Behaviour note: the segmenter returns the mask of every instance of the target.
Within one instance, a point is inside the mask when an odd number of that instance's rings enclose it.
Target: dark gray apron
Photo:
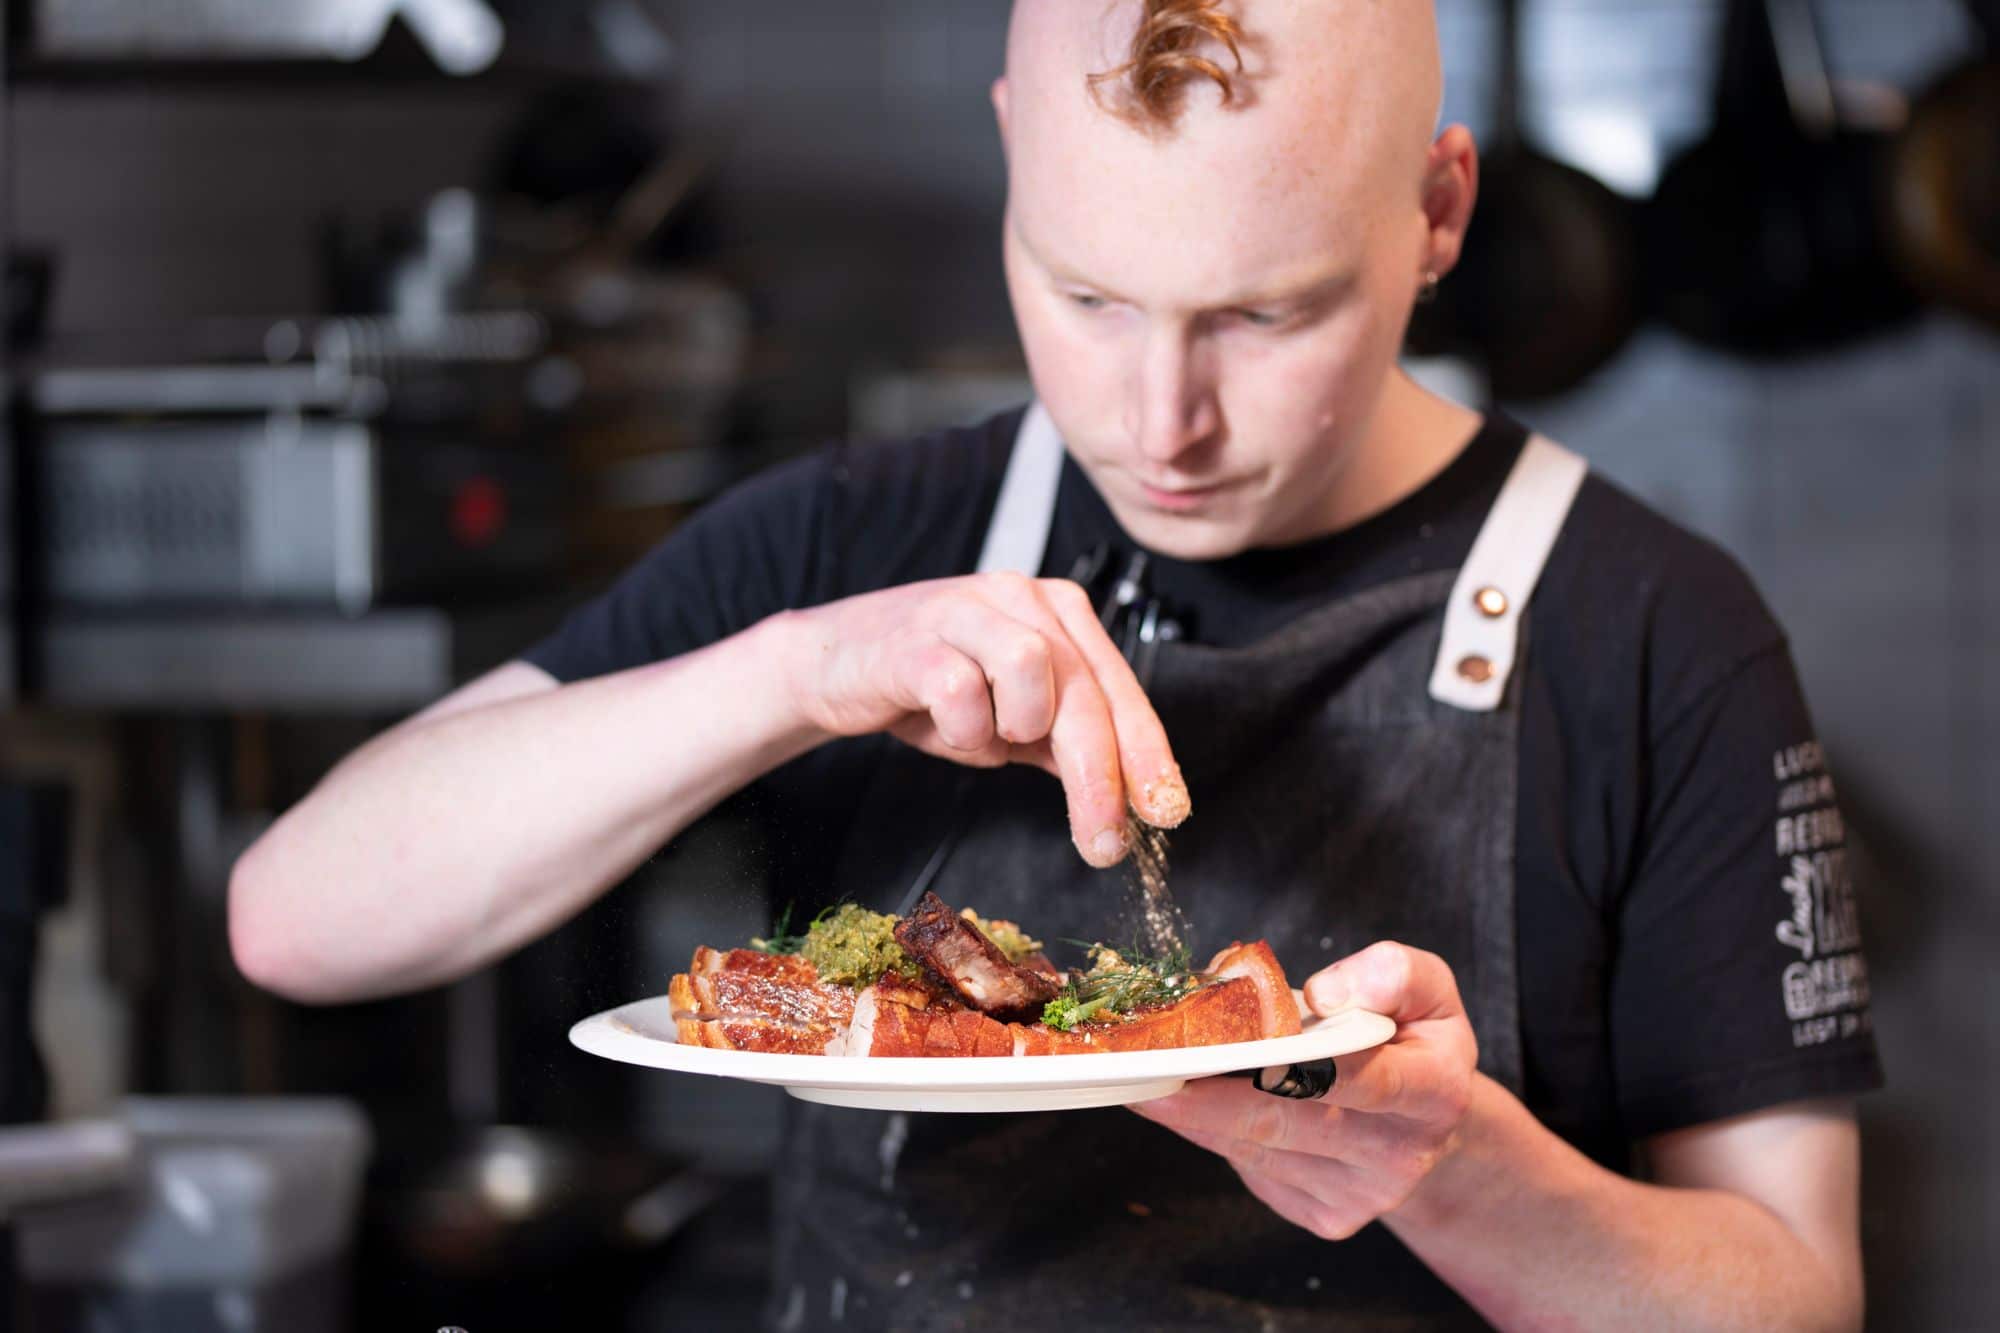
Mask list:
[[[777,1184],[777,1279],[768,1319],[775,1328],[1272,1330],[1485,1328],[1480,1319],[1379,1225],[1335,1245],[1268,1212],[1220,1160],[1122,1109],[1029,1115],[893,1115],[795,1104]],[[1264,641],[1239,649],[1161,644],[1148,687],[1188,779],[1196,815],[1171,837],[1171,890],[1192,926],[1197,957],[1239,938],[1267,937],[1294,981],[1381,938],[1436,951],[1453,967],[1480,1043],[1480,1068],[1507,1087],[1520,1090],[1513,865],[1518,709],[1455,707],[1426,690],[1460,572],[1410,577],[1312,610]],[[1070,846],[1061,788],[1038,770],[960,771],[909,750],[888,753],[855,826],[871,852],[836,871],[832,890],[888,910],[955,824],[959,835],[931,885],[947,903],[1019,921],[1044,940],[1100,938],[1124,929],[1125,872],[1088,869]],[[1514,665],[1481,660],[1465,672],[1490,686]],[[1512,592],[1517,617],[1541,562]],[[969,782],[971,798],[956,814],[948,794]],[[881,855],[888,832],[905,863]]]

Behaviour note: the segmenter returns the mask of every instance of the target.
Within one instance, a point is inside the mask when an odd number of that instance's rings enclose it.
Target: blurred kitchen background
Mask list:
[[[1003,168],[984,93],[1001,62],[1005,0],[6,0],[0,99],[0,251],[7,258],[0,509],[0,1059],[0,1324],[38,1330],[743,1327],[759,1296],[774,1099],[589,1059],[564,1040],[575,1018],[659,990],[695,942],[748,936],[766,923],[756,847],[725,808],[548,941],[444,992],[334,1010],[300,1009],[251,990],[231,967],[222,926],[232,856],[354,744],[518,649],[729,482],[822,440],[974,418],[1025,393],[997,256]],[[2000,902],[2000,158],[1995,6],[1985,0],[1443,0],[1450,117],[1495,149],[1476,247],[1420,330],[1421,369],[1473,402],[1496,399],[1744,560],[1787,626],[1862,849],[1877,1023],[1892,1086],[1865,1103],[1871,1328],[1990,1328],[1995,1303],[1992,948]],[[29,1014],[46,1081],[18,1047]]]

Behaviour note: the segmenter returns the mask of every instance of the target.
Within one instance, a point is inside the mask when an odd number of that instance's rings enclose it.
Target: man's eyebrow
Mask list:
[[[1307,306],[1334,295],[1352,283],[1356,276],[1352,268],[1342,265],[1293,285],[1287,285],[1256,294],[1245,295],[1220,303],[1217,309],[1236,309],[1254,307],[1294,307]]]
[[[1351,266],[1343,264],[1294,284],[1285,284],[1258,294],[1242,296],[1217,302],[1207,308],[1219,311],[1251,307],[1290,308],[1309,306],[1337,294],[1354,282],[1356,275]],[[1046,256],[1017,222],[1014,226],[1016,238],[1029,257],[1055,281],[1085,288],[1119,302],[1128,300],[1119,293]]]
[[[1126,300],[1123,296],[1075,271],[1066,265],[1053,261],[1038,247],[1017,222],[1014,226],[1015,235],[1019,243],[1030,258],[1052,278],[1058,282],[1088,288],[1120,302]]]

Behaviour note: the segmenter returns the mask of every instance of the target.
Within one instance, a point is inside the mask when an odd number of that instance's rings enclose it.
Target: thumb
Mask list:
[[[1400,1023],[1464,1015],[1463,1006],[1455,978],[1447,964],[1438,955],[1393,942],[1380,942],[1335,963],[1310,977],[1304,988],[1308,1006],[1322,1017],[1350,1005],[1382,1014]]]

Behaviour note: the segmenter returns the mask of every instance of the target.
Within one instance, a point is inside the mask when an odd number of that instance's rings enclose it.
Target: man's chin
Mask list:
[[[1120,512],[1116,515],[1128,534],[1148,550],[1159,555],[1183,561],[1196,562],[1221,560],[1240,554],[1252,545],[1253,537],[1240,523],[1204,515],[1177,515],[1141,508],[1136,511]]]

